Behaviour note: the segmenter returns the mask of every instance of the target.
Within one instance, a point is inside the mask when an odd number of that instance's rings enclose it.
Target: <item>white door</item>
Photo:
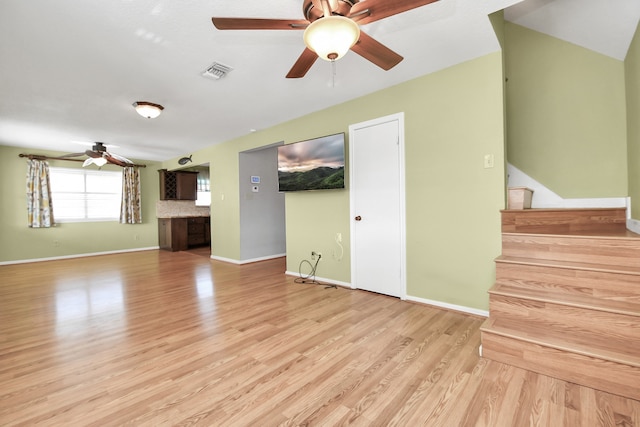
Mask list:
[[[402,113],[349,126],[351,222],[351,277],[352,287],[402,298],[406,297],[405,260],[404,158],[404,117]]]

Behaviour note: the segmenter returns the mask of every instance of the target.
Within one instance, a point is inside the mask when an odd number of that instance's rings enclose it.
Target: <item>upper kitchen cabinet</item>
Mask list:
[[[159,170],[160,184],[160,200],[196,200],[197,196],[197,179],[198,173],[189,171],[169,171],[165,169]]]

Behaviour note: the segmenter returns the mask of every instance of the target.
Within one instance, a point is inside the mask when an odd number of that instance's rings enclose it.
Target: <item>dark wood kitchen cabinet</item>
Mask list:
[[[158,218],[159,236],[159,245],[161,249],[173,251],[180,251],[189,249],[189,247],[201,246],[210,244],[210,217],[175,217],[171,218]]]
[[[161,249],[173,251],[188,250],[187,218],[158,218],[159,234],[159,245]]]
[[[188,246],[197,246],[206,245],[210,244],[210,217],[191,217],[187,219],[187,241]]]
[[[197,200],[197,178],[198,172],[182,171],[169,171],[165,169],[159,170],[160,186],[160,200]]]

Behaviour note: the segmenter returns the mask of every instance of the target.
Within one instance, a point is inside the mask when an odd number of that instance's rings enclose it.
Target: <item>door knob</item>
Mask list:
[[[359,215],[354,218],[356,221],[361,221],[362,217],[361,219],[361,215],[360,217]]]

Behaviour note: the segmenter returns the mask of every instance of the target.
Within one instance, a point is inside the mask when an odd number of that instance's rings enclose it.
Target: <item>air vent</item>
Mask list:
[[[202,74],[202,76],[211,79],[218,80],[223,77],[229,72],[234,69],[226,65],[219,63],[215,62],[205,70]]]

